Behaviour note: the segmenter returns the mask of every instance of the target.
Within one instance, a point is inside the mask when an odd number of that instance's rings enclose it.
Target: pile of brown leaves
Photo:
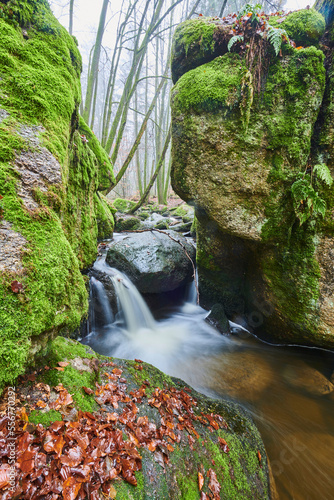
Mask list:
[[[194,409],[198,403],[185,390],[172,387],[163,389],[155,388],[147,401],[150,406],[157,409],[160,416],[159,427],[145,415],[139,415],[143,408],[139,406],[146,397],[146,392],[149,382],[145,381],[139,389],[127,392],[127,382],[122,376],[122,369],[116,367],[109,373],[105,373],[106,381],[105,385],[96,384],[96,392],[88,388],[82,388],[89,394],[94,394],[95,399],[101,406],[101,410],[92,414],[87,412],[75,411],[75,418],[65,422],[67,416],[74,410],[72,397],[61,383],[55,389],[58,394],[57,399],[49,403],[49,407],[61,411],[65,420],[52,423],[48,428],[30,423],[24,407],[18,412],[15,433],[10,432],[9,416],[5,415],[0,420],[0,493],[3,500],[11,498],[56,500],[62,497],[66,500],[83,499],[100,499],[100,491],[109,498],[116,498],[115,481],[123,479],[132,485],[137,486],[135,472],[141,470],[142,462],[139,448],[145,448],[152,452],[155,461],[165,468],[169,461],[169,454],[174,451],[174,447],[188,436],[190,448],[200,436],[193,425],[197,422],[209,428],[212,432],[228,425],[220,415],[206,414],[195,414]],[[204,483],[203,471],[198,473],[198,484],[202,499],[219,499],[220,485],[212,468],[207,472],[208,482],[208,489],[212,492],[207,494],[201,491]],[[10,470],[11,442],[15,442],[15,470],[16,474],[15,489],[11,489],[10,478]],[[218,438],[223,452],[228,453],[229,449],[225,440]],[[136,368],[139,372],[143,368],[139,359]],[[107,406],[119,411],[106,411]],[[41,406],[42,401],[38,401],[36,406]],[[43,388],[44,384],[39,384],[41,391]],[[107,366],[115,366],[112,362]]]

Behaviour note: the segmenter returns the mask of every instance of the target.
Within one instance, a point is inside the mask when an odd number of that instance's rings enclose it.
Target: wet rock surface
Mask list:
[[[166,234],[155,231],[146,231],[142,233],[135,233],[126,237],[121,241],[111,244],[108,251],[106,261],[111,267],[115,267],[126,274],[138,289],[141,293],[155,293],[164,292],[176,289],[192,279],[193,272],[193,268],[190,260],[186,254],[186,251],[193,262],[195,258],[195,249],[185,238],[172,231],[167,231]]]
[[[17,232],[12,229],[12,223],[1,219],[0,224],[0,272],[4,272],[16,274],[21,274],[24,269],[21,258],[22,258],[22,251],[24,248],[27,240]]]

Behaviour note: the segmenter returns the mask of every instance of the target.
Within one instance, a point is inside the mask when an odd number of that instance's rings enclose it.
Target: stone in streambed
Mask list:
[[[192,264],[185,252],[184,247],[192,260],[195,261],[195,249],[187,240],[178,234],[167,230],[164,234],[157,231],[152,232],[148,231],[141,233],[135,233],[126,237],[121,241],[111,244],[107,254],[106,261],[111,267],[115,267],[126,274],[139,290],[142,293],[156,293],[170,291],[182,286],[191,280],[193,272]],[[174,241],[167,235],[170,235],[176,241]],[[184,245],[182,247],[177,241]]]
[[[229,322],[226,315],[223,307],[221,304],[217,303],[212,308],[209,315],[206,319],[206,320],[209,324],[213,326],[222,333],[227,334],[225,333],[230,333],[230,327]]]
[[[312,395],[320,396],[332,393],[334,389],[334,385],[321,372],[301,361],[298,365],[286,367],[283,375],[285,379],[291,386],[302,390]]]

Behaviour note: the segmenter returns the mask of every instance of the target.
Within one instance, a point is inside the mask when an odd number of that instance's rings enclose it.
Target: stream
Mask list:
[[[109,275],[117,293],[118,313],[114,316],[102,283],[91,277],[91,298],[99,301],[102,317],[94,318],[94,308],[91,302],[90,331],[81,341],[101,354],[122,358],[132,359],[139,358],[154,365],[170,375],[180,378],[200,392],[215,398],[230,398],[247,408],[261,433],[269,457],[280,500],[332,500],[334,496],[334,392],[330,393],[326,388],[326,377],[329,377],[334,367],[334,353],[318,349],[269,345],[258,340],[236,324],[231,323],[233,335],[223,336],[205,321],[209,312],[196,305],[196,292],[194,284],[190,285],[183,299],[171,307],[151,312],[139,292],[124,274],[107,266],[104,254],[97,259],[94,268]]]

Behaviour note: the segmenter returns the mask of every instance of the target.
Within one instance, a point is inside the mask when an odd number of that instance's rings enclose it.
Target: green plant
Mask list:
[[[248,3],[242,7],[238,13],[237,18],[239,21],[242,17],[247,16],[250,23],[253,23],[254,21],[258,22],[258,16],[262,9],[262,5],[258,3],[255,5]]]
[[[228,51],[230,51],[233,45],[238,42],[243,42],[244,40],[244,36],[242,35],[235,35],[229,40],[228,47]]]
[[[273,47],[275,51],[276,57],[279,53],[281,48],[282,43],[284,40],[288,42],[289,40],[288,36],[285,30],[280,28],[277,28],[273,27],[267,23],[266,32],[267,38]]]
[[[324,218],[326,211],[326,201],[321,197],[316,189],[321,181],[329,187],[331,187],[333,183],[333,179],[327,166],[323,163],[319,163],[312,168],[310,173],[305,172],[299,174],[297,180],[292,184],[291,189],[292,196],[295,213],[299,220],[301,225],[313,216],[321,215]]]

